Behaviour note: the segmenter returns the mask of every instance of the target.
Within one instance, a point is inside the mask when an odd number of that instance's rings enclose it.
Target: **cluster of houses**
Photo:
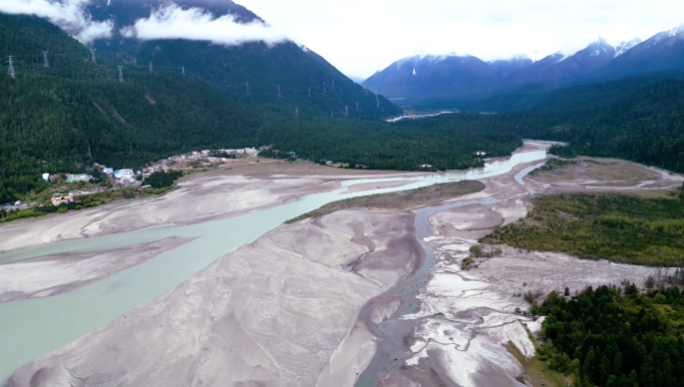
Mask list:
[[[196,161],[202,161],[214,164],[219,164],[235,162],[235,156],[257,157],[260,150],[256,148],[242,148],[238,149],[222,149],[195,151],[184,154],[172,156],[162,160],[160,163],[144,169],[145,176],[155,172],[166,171],[171,169],[171,165],[174,165],[173,169],[178,169],[178,163],[186,163]]]
[[[155,172],[168,170],[171,163],[188,161],[203,160],[215,163],[223,163],[233,161],[232,158],[225,157],[224,155],[242,155],[250,157],[256,157],[260,150],[255,148],[241,148],[239,149],[225,149],[196,151],[164,159],[160,164],[147,168],[142,171],[135,171],[131,169],[125,169],[115,170],[106,166],[96,163],[92,166],[98,169],[103,174],[111,178],[115,179],[117,184],[123,187],[130,187],[141,183],[137,179],[139,175],[145,177]],[[74,198],[81,196],[90,195],[108,190],[104,187],[98,187],[91,190],[70,190],[68,194],[58,193],[52,195],[51,202],[53,206],[57,206],[74,202]],[[87,183],[94,179],[93,175],[83,174],[65,174],[67,183],[76,183],[83,182]],[[41,176],[45,182],[55,183],[63,174],[50,174],[46,173]]]
[[[63,195],[58,193],[53,195],[51,199],[52,205],[56,207],[60,206],[62,204],[68,204],[73,202],[74,200],[74,196],[70,194],[66,195]]]

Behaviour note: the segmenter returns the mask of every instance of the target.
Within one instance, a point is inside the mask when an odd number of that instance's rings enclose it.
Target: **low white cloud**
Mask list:
[[[89,43],[96,39],[111,37],[114,25],[111,21],[99,22],[92,21],[90,15],[86,12],[85,7],[89,2],[89,0],[67,0],[62,2],[45,0],[0,0],[0,12],[8,14],[24,14],[33,15],[47,19],[51,22],[59,26],[81,42],[85,44]]]
[[[277,43],[286,40],[285,35],[275,29],[260,22],[245,24],[237,23],[233,16],[227,15],[217,18],[201,9],[197,8],[183,9],[174,4],[170,4],[153,12],[149,18],[137,20],[133,26],[126,27],[120,32],[126,37],[144,40],[171,39],[180,39],[206,41],[224,45],[235,45],[251,41],[263,41],[269,44]]]

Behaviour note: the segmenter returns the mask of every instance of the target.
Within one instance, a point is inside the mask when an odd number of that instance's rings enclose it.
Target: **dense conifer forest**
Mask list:
[[[563,94],[561,100],[575,101],[578,107],[573,109],[568,104],[561,109],[541,109],[492,115],[468,113],[444,115],[410,123],[411,126],[434,126],[437,121],[440,125],[457,127],[470,131],[480,131],[486,128],[492,132],[510,133],[522,138],[559,141],[569,143],[569,147],[556,147],[550,152],[565,157],[579,155],[621,158],[678,172],[684,173],[684,81],[675,78],[649,82],[640,88],[633,87],[642,83],[632,80],[624,80],[629,84],[620,90],[619,83],[588,85]],[[579,101],[590,100],[595,107],[589,107]],[[630,91],[618,98],[620,91]]]
[[[254,84],[249,95],[239,96],[228,88],[229,81],[213,81],[173,69],[123,66],[123,82],[118,81],[118,63],[99,57],[93,64],[91,52],[52,24],[34,17],[0,15],[0,49],[14,56],[15,78],[9,77],[7,65],[0,75],[0,97],[4,106],[0,116],[0,204],[20,198],[23,193],[42,190],[46,185],[40,178],[40,173],[73,172],[83,171],[94,162],[114,167],[138,167],[149,161],[177,153],[200,149],[254,146],[270,146],[316,162],[335,161],[368,168],[409,170],[457,169],[483,165],[483,161],[472,154],[476,151],[485,151],[490,155],[505,156],[522,143],[513,133],[500,134],[489,130],[475,132],[452,125],[417,127],[387,124],[376,120],[361,120],[400,111],[397,107],[371,93],[357,106],[349,102],[348,109],[328,110],[333,105],[342,104],[344,96],[365,98],[367,93],[359,86],[349,82],[336,83],[334,88],[312,86],[311,98],[307,89],[297,90],[283,83],[280,98],[275,88],[265,93]],[[45,67],[41,51],[48,51],[49,67]],[[282,49],[286,53],[299,48],[287,43]],[[311,61],[313,67],[323,65]]]
[[[615,83],[583,86],[564,92],[562,101],[592,101],[590,105],[578,103],[579,109],[545,109],[496,115],[452,114],[421,120],[407,120],[388,125],[377,118],[401,113],[399,109],[381,97],[377,97],[318,61],[309,60],[302,48],[289,43],[269,48],[257,43],[221,50],[215,46],[171,41],[156,51],[143,43],[136,53],[159,62],[152,72],[145,66],[132,66],[129,53],[118,58],[115,51],[110,60],[98,56],[93,64],[90,51],[52,24],[34,17],[0,15],[0,55],[13,55],[16,78],[10,78],[6,61],[0,74],[0,96],[3,106],[0,116],[0,204],[19,198],[25,193],[45,187],[38,175],[43,172],[77,172],[96,162],[114,167],[133,167],[175,153],[201,149],[252,146],[267,146],[317,162],[334,161],[367,168],[407,170],[437,170],[466,168],[484,165],[474,152],[486,152],[488,157],[505,156],[522,143],[522,137],[570,142],[570,147],[552,149],[552,153],[570,157],[578,154],[624,158],[684,173],[684,81],[673,79],[658,82],[627,80],[626,86]],[[241,73],[236,64],[239,57],[264,70],[263,77],[251,83],[249,95],[243,80],[253,73]],[[184,76],[176,52],[198,52],[194,57],[209,57],[209,63],[189,62]],[[273,55],[278,65],[305,66],[307,71],[284,77],[268,63]],[[49,68],[45,68],[41,51],[48,51]],[[124,82],[119,82],[117,66],[123,66]],[[219,72],[222,66],[236,71]]]
[[[641,295],[633,284],[625,284],[624,288],[603,286],[595,290],[590,288],[569,300],[554,293],[539,307],[532,305],[535,311],[547,317],[542,326],[542,334],[546,341],[538,350],[539,358],[549,361],[551,367],[572,376],[575,381],[574,386],[637,387],[669,387],[684,386],[684,297],[678,287],[651,290]]]

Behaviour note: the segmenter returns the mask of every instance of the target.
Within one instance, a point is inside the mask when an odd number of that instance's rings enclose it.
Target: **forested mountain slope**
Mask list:
[[[349,107],[349,116],[307,113],[304,106],[298,115],[279,99],[250,101],[251,94],[239,99],[189,73],[185,76],[173,69],[148,69],[123,65],[124,82],[118,80],[118,63],[98,56],[93,64],[89,51],[52,24],[34,17],[0,15],[0,53],[15,55],[16,79],[10,77],[6,65],[0,75],[0,98],[3,107],[0,111],[0,168],[3,173],[0,183],[0,204],[21,198],[23,193],[45,188],[39,174],[83,171],[95,161],[114,167],[136,167],[155,158],[185,151],[210,148],[272,145],[274,149],[296,152],[301,157],[318,162],[328,160],[373,168],[419,170],[423,164],[432,164],[431,170],[465,168],[482,165],[483,161],[472,154],[476,151],[484,151],[493,156],[505,156],[521,144],[520,137],[509,131],[503,134],[497,126],[472,132],[468,126],[443,125],[420,127],[354,119],[355,105]],[[50,68],[43,67],[42,50],[49,50]],[[326,101],[324,94],[311,103],[313,111]],[[307,57],[314,72],[326,66]],[[283,50],[295,50],[306,55],[298,46],[288,45]],[[282,89],[282,100],[287,100],[286,89]],[[373,105],[377,110],[375,97],[369,93]],[[334,95],[348,94],[342,83],[343,90]]]
[[[464,111],[489,112],[500,113],[525,110],[572,110],[602,107],[625,97],[649,85],[670,79],[684,79],[684,72],[662,72],[626,78],[619,80],[596,83],[580,84],[568,86],[548,86],[531,84],[521,88],[514,92],[500,95],[480,100],[458,102],[454,106]],[[433,108],[446,108],[443,102],[429,107]]]
[[[635,93],[589,115],[578,112],[567,117],[564,123],[551,129],[547,128],[543,135],[570,142],[571,146],[567,150],[577,154],[624,158],[684,173],[684,80],[667,80],[647,86]]]
[[[322,57],[313,55],[289,41],[268,45],[262,42],[254,42],[237,45],[223,45],[207,41],[187,40],[139,40],[122,36],[120,30],[130,26],[138,19],[147,17],[171,3],[157,0],[143,2],[127,0],[108,1],[96,0],[89,8],[96,21],[110,20],[114,26],[112,37],[95,41],[93,45],[97,53],[115,61],[147,68],[150,62],[157,68],[166,68],[179,73],[185,68],[186,73],[200,78],[235,101],[255,105],[271,104],[294,113],[295,109],[304,114],[346,116],[362,119],[375,119],[399,115],[403,111],[383,97],[374,95],[342,74]],[[200,8],[214,17],[230,15],[239,23],[264,23],[259,17],[245,8],[230,1],[194,0],[177,0],[172,3],[184,8]]]
[[[518,137],[568,142],[571,146],[551,149],[555,153],[565,156],[583,155],[603,157],[617,157],[684,173],[684,81],[676,78],[661,80],[635,78],[625,84],[609,83],[597,88],[566,90],[565,98],[579,102],[585,98],[594,98],[590,106],[578,104],[584,108],[572,109],[540,109],[492,115],[474,114],[451,114],[399,124],[404,125],[427,127],[438,125],[444,127],[453,127],[463,131],[477,132],[487,129],[489,133],[514,134]],[[561,93],[557,106],[566,104]]]
[[[10,77],[6,65],[0,77],[0,92],[3,108],[0,113],[0,162],[4,176],[0,184],[0,203],[7,201],[16,193],[30,190],[41,184],[36,173],[77,170],[94,161],[119,166],[126,163],[138,165],[170,152],[204,146],[255,145],[250,140],[258,125],[243,109],[197,79],[165,72],[125,71],[125,82],[118,82],[116,65],[98,58],[98,63],[92,63],[90,52],[55,26],[37,18],[25,16],[8,16],[0,14],[0,50],[14,55],[15,80]],[[48,50],[49,68],[43,68],[42,50]]]

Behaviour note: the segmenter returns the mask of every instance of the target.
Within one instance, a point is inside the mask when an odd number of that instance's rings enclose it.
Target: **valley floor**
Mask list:
[[[496,198],[497,202],[462,206],[427,217],[435,235],[417,240],[416,213],[405,209],[347,209],[321,217],[279,226],[254,242],[220,258],[168,293],[16,371],[7,386],[242,386],[354,386],[375,358],[381,340],[396,340],[399,351],[381,362],[382,372],[372,377],[375,386],[516,386],[525,369],[504,345],[511,343],[527,358],[534,356],[534,343],[527,332],[538,333],[541,323],[519,314],[529,307],[523,296],[530,291],[537,297],[568,287],[574,292],[588,286],[629,280],[641,285],[653,269],[583,260],[557,253],[525,252],[503,246],[501,256],[478,260],[465,272],[460,265],[479,238],[528,214],[530,194],[585,189],[586,180],[526,178],[521,185],[516,177],[541,163],[533,161],[501,176],[483,179],[485,190],[450,200],[454,204]],[[42,246],[49,250],[56,241],[110,235],[167,223],[196,224],[271,208],[310,193],[335,191],[347,179],[394,177],[396,181],[355,185],[351,190],[368,190],[400,186],[416,175],[342,170],[297,163],[290,165],[253,166],[193,175],[179,183],[179,188],[156,200],[106,206],[62,216],[23,221],[0,227],[0,249],[11,253],[0,258],[16,262],[0,265],[0,282],[0,302],[56,295],[121,271],[189,241],[172,239],[103,252],[60,255],[22,260],[23,249]],[[434,253],[436,262],[424,276],[424,286],[416,288],[418,304],[411,313],[398,314],[412,296],[398,291],[403,281],[425,266],[426,253]],[[631,186],[633,190],[651,191],[681,186],[682,177],[650,169],[643,181]],[[527,143],[527,151],[549,145],[544,143]],[[600,189],[622,191],[623,187],[607,184]],[[611,183],[620,179],[608,172]]]

